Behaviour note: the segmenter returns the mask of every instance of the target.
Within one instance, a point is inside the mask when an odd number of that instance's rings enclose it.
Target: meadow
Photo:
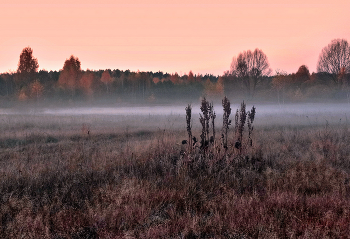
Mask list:
[[[350,131],[347,117],[350,113],[347,106],[329,107],[329,111],[310,105],[301,110],[301,106],[271,106],[272,111],[266,106],[256,106],[256,113],[251,136],[252,142],[239,149],[235,145],[237,139],[234,130],[235,112],[240,104],[231,104],[232,112],[230,118],[232,122],[228,129],[227,148],[222,147],[221,135],[223,120],[222,106],[214,105],[217,116],[215,123],[216,134],[215,141],[204,149],[181,143],[187,139],[185,104],[182,112],[127,114],[111,114],[106,113],[86,114],[47,111],[25,112],[1,111],[0,120],[0,238],[316,238],[348,238],[350,234]],[[194,105],[192,116],[192,134],[199,138],[202,131],[199,119],[199,105]],[[243,132],[244,140],[248,137],[247,126]],[[296,110],[287,112],[288,107]]]

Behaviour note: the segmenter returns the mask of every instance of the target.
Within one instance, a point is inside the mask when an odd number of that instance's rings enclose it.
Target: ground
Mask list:
[[[185,114],[159,115],[75,115],[15,114],[0,115],[1,134],[0,139],[0,238],[258,238],[347,238],[350,233],[350,132],[346,114],[330,115],[280,114],[260,115],[258,106],[253,133],[253,146],[246,145],[242,153],[234,148],[235,138],[232,125],[229,132],[229,146],[226,152],[221,146],[220,137],[216,136],[216,143],[204,151],[181,144],[182,140],[187,139]],[[193,115],[193,134],[199,137],[200,131],[197,115]],[[222,120],[219,116],[216,122],[217,135],[220,135]]]

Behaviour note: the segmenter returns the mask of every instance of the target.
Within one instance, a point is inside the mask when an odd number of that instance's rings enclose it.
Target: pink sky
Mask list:
[[[3,0],[0,4],[0,25],[1,33],[0,42],[0,72],[16,70],[20,53],[24,47],[29,46],[34,50],[33,54],[38,60],[40,69],[53,70],[61,69],[65,60],[72,54],[80,59],[83,69],[110,69],[150,71],[177,72],[183,75],[191,70],[195,73],[220,75],[229,68],[232,58],[243,51],[258,48],[262,49],[268,57],[273,73],[277,69],[284,70],[290,73],[295,72],[303,64],[307,65],[312,73],[315,69],[320,51],[335,38],[343,38],[350,41],[350,0],[297,0],[293,1],[273,0],[266,1],[250,0],[245,1],[225,0],[210,1],[206,0],[182,0],[178,1],[156,0],[121,1],[105,0],[63,0],[59,1],[47,0]]]

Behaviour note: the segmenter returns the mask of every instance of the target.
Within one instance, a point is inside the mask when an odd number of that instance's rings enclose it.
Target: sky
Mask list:
[[[221,75],[229,69],[233,57],[244,51],[259,48],[267,55],[272,71],[283,70],[289,73],[296,72],[301,65],[309,66],[310,72],[316,71],[317,60],[322,49],[334,39],[340,38],[350,41],[350,0],[247,0],[243,1],[231,0],[136,0],[132,1],[108,0],[0,0],[0,72],[16,71],[21,50],[29,45],[33,50],[33,56],[38,59],[39,69],[52,70],[61,70],[65,60],[72,55],[79,57],[83,70],[115,69],[137,71],[161,71],[170,73],[187,74],[191,70],[196,74],[208,74]]]

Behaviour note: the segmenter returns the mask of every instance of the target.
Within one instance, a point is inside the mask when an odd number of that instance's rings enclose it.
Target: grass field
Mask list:
[[[216,136],[217,143],[203,152],[181,144],[182,140],[187,139],[185,112],[181,115],[117,116],[77,115],[73,116],[37,115],[0,115],[0,238],[306,238],[348,238],[350,233],[350,133],[347,119],[338,115],[319,116],[291,115],[267,115],[260,117],[258,108],[252,137],[254,146],[247,147],[240,153],[233,146],[235,142],[231,126],[229,132],[227,152],[220,145],[220,137]],[[197,115],[193,115],[193,134],[199,137],[201,130]],[[220,135],[222,120],[219,116],[216,122],[218,135]]]

